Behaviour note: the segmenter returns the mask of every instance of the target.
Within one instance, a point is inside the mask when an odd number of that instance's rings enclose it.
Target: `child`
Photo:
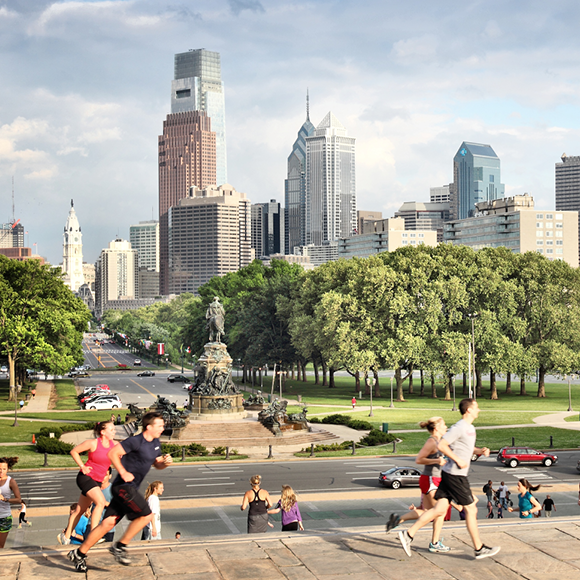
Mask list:
[[[70,543],[80,545],[84,540],[86,536],[90,531],[91,505],[85,511],[79,520],[71,535],[70,539]]]
[[[26,512],[27,508],[26,504],[24,500],[22,500],[21,507],[19,515],[19,523],[18,528],[22,528],[22,523],[26,523],[29,526],[33,525],[32,524],[26,520]]]
[[[160,503],[159,498],[164,492],[164,484],[160,481],[155,481],[149,485],[145,493],[145,498],[147,501],[150,509],[153,514],[153,518],[149,524],[143,529],[141,540],[157,540],[161,539]]]
[[[541,485],[533,486],[527,479],[519,479],[517,486],[519,503],[518,504],[518,508],[508,507],[508,512],[519,511],[521,519],[528,519],[533,518],[535,513],[541,511],[541,507],[537,499],[530,493],[539,489]]]
[[[282,511],[282,531],[291,531],[304,530],[301,516],[294,490],[289,486],[282,486],[281,498],[274,508],[268,511],[268,514],[274,514]]]

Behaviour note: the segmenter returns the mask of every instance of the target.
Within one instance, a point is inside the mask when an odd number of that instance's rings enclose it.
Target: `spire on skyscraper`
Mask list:
[[[306,120],[309,121],[310,121],[309,112],[309,91],[307,87],[306,104],[306,111],[307,115]]]

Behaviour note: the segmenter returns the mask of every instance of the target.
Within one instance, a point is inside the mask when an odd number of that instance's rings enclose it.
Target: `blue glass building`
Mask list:
[[[476,210],[475,203],[494,201],[505,196],[505,186],[501,182],[500,160],[490,145],[467,142],[463,142],[454,158],[454,183],[451,208],[454,219],[464,219],[473,216]]]

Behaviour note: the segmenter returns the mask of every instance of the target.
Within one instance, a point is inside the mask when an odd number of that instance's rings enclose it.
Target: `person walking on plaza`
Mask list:
[[[537,499],[532,495],[531,491],[537,491],[540,487],[540,485],[534,486],[526,479],[520,479],[517,484],[518,498],[518,508],[508,507],[508,511],[511,512],[518,511],[520,515],[520,519],[532,519],[535,513],[540,511],[541,507]]]
[[[504,481],[501,481],[501,483],[497,490],[499,494],[499,499],[503,509],[507,509],[508,507],[507,502],[509,490],[508,486],[505,485]]]
[[[484,485],[483,488],[484,493],[486,494],[487,502],[491,502],[493,505],[493,499],[494,491],[493,487],[492,480],[488,480],[487,484]]]
[[[296,495],[291,486],[283,485],[281,492],[281,498],[273,509],[268,510],[268,514],[275,514],[281,512],[282,531],[291,531],[304,530],[302,519],[298,505]]]
[[[81,493],[75,512],[70,515],[66,528],[57,537],[58,542],[63,545],[69,545],[72,532],[77,525],[83,513],[94,503],[94,507],[91,517],[91,526],[93,530],[99,523],[107,501],[102,492],[102,483],[110,466],[108,454],[115,444],[113,440],[115,435],[114,424],[110,421],[104,421],[96,424],[94,432],[96,438],[87,440],[73,448],[70,453],[80,469],[76,481]],[[80,454],[88,451],[88,459],[84,465],[80,455]]]
[[[145,494],[145,498],[153,515],[152,521],[143,528],[141,540],[161,540],[161,534],[160,504],[159,497],[164,493],[164,484],[160,481],[155,481],[148,485]]]
[[[459,407],[462,418],[446,432],[438,443],[438,450],[448,457],[447,463],[443,466],[441,482],[435,494],[435,507],[423,513],[414,525],[407,530],[399,532],[399,539],[406,554],[411,557],[411,544],[416,533],[423,527],[438,517],[443,517],[447,511],[451,500],[464,507],[467,529],[471,537],[475,551],[475,559],[481,559],[495,555],[500,551],[500,547],[487,547],[480,539],[477,522],[477,500],[473,497],[467,477],[472,456],[474,452],[489,457],[490,451],[487,447],[475,448],[476,432],[473,423],[477,418],[480,411],[477,401],[473,399],[465,399],[460,402]]]
[[[354,410],[356,406],[357,401],[356,400],[355,396],[353,396],[351,401],[352,405],[352,409]]]
[[[21,528],[23,523],[28,525],[29,526],[33,525],[32,524],[32,523],[26,520],[26,513],[27,509],[26,502],[22,499],[21,506],[21,507],[19,515],[19,523],[18,528]]]
[[[261,479],[261,475],[255,475],[250,478],[251,489],[246,492],[240,509],[244,511],[249,505],[247,529],[248,533],[263,533],[267,531],[268,521],[268,508],[272,507],[272,502],[269,493],[260,487]]]
[[[441,437],[447,432],[447,427],[443,418],[439,417],[432,417],[427,421],[420,423],[420,427],[426,429],[431,434],[417,456],[416,463],[425,466],[419,480],[419,484],[421,492],[421,501],[420,508],[410,507],[410,511],[400,516],[392,513],[386,525],[387,532],[396,527],[402,522],[417,519],[426,511],[434,507],[436,503],[434,497],[441,480],[441,467],[447,462],[438,448]],[[444,519],[444,515],[433,520],[433,530],[432,539],[429,545],[429,552],[447,552],[451,549],[441,542],[440,535]]]
[[[0,549],[4,548],[6,542],[13,523],[10,504],[21,504],[22,502],[19,489],[17,483],[12,477],[8,475],[8,471],[17,463],[18,457],[0,457]]]
[[[552,513],[552,510],[557,511],[556,508],[554,501],[552,500],[550,495],[547,495],[542,505],[542,509],[543,509],[545,513],[545,517],[551,517]]]
[[[109,452],[109,458],[118,474],[112,485],[112,500],[105,512],[103,520],[88,536],[80,547],[68,553],[68,557],[74,564],[77,572],[86,572],[87,568],[86,560],[88,551],[115,526],[123,517],[127,516],[129,524],[120,540],[113,543],[109,550],[119,564],[126,565],[132,564],[126,549],[129,543],[151,520],[153,516],[147,502],[138,489],[152,466],[158,469],[164,469],[173,463],[169,454],[161,455],[161,444],[159,439],[165,427],[163,416],[156,412],[148,412],[142,417],[142,432],[138,435],[129,438],[114,446]]]

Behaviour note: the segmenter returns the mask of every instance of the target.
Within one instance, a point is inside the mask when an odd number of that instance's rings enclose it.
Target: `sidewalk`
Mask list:
[[[282,533],[249,536],[201,538],[187,541],[165,540],[154,542],[135,542],[128,549],[134,565],[127,567],[118,565],[105,547],[99,546],[90,551],[87,562],[89,569],[85,575],[76,573],[66,556],[71,547],[31,548],[23,551],[7,550],[0,551],[0,577],[4,580],[82,578],[93,580],[121,577],[125,580],[258,580],[436,580],[478,580],[482,578],[502,580],[576,580],[580,573],[580,521],[577,517],[555,521],[547,519],[540,522],[480,522],[481,535],[486,544],[501,546],[501,550],[495,557],[475,561],[469,537],[462,522],[444,526],[445,542],[453,550],[447,554],[432,554],[426,549],[429,539],[429,530],[423,530],[418,534],[412,548],[412,558],[407,557],[400,546],[396,532],[385,534],[383,526],[375,526],[364,531],[353,529]]]

